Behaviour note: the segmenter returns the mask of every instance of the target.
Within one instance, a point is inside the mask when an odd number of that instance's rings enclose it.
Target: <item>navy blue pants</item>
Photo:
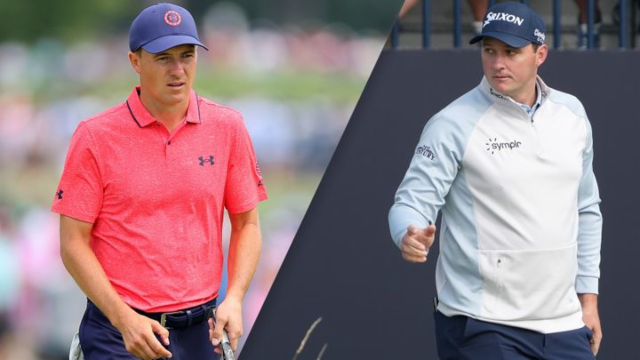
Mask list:
[[[476,320],[465,316],[459,316],[447,317],[439,312],[435,312],[436,341],[440,360],[470,360],[474,359],[491,360],[592,360],[596,359],[590,348],[591,330],[586,327],[575,330],[546,334],[523,329]]]
[[[86,360],[130,360],[137,359],[126,350],[121,333],[112,325],[108,319],[92,302],[89,301],[80,326],[79,334],[81,347]],[[214,352],[214,348],[209,339],[209,327],[207,321],[182,328],[169,330],[170,345],[165,346],[172,354],[171,360],[187,360],[200,359],[207,360],[212,359],[217,360],[221,357]]]

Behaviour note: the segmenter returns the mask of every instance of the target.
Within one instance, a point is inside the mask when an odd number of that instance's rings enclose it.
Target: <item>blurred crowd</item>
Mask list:
[[[60,262],[58,244],[58,216],[49,212],[71,135],[80,121],[124,100],[137,80],[127,60],[127,28],[122,33],[106,35],[93,41],[73,44],[45,37],[34,44],[11,42],[0,44],[0,359],[63,359],[67,357],[70,340],[80,321],[86,300]],[[270,200],[260,206],[264,240],[262,259],[245,303],[245,334],[248,334],[269,289],[382,47],[383,37],[378,34],[357,34],[342,26],[317,25],[304,30],[297,28],[281,28],[268,22],[248,23],[241,9],[221,2],[204,15],[201,38],[211,51],[199,51],[199,76],[195,88],[206,97],[237,109],[243,114],[254,143],[270,194]],[[270,88],[256,89],[239,94],[216,87],[212,82],[225,76],[219,74],[239,74],[235,78],[276,77],[291,74],[303,80],[333,76],[351,85],[349,96],[336,96],[330,92],[307,90],[304,97],[288,96],[297,93],[294,80],[272,94]]]

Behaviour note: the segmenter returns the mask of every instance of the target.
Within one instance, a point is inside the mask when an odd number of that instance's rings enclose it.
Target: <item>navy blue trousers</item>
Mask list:
[[[81,347],[86,360],[130,360],[137,359],[126,350],[121,333],[113,326],[105,315],[92,303],[89,301],[80,326],[79,334]],[[209,339],[209,324],[205,321],[185,328],[169,330],[170,345],[165,346],[172,354],[171,360],[191,360],[195,359],[210,360],[217,360],[221,357],[214,352],[214,348]]]
[[[545,334],[523,329],[476,320],[465,316],[459,316],[447,317],[439,312],[435,312],[436,341],[440,360],[471,360],[475,359],[490,360],[594,360],[595,358],[590,348],[591,330],[586,327],[569,331]]]

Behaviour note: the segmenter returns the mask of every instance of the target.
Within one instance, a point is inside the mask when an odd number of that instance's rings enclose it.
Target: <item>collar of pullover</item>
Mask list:
[[[533,106],[529,107],[528,105],[517,102],[508,96],[500,93],[491,87],[486,78],[484,76],[479,86],[484,95],[491,101],[512,111],[515,111],[521,114],[526,114],[529,119],[534,115],[536,110],[545,102],[549,95],[550,90],[538,75],[536,81],[537,99]]]

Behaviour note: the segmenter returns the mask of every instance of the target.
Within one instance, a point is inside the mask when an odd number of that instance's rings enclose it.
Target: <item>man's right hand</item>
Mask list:
[[[113,325],[121,332],[125,344],[126,350],[136,357],[146,360],[150,360],[160,358],[169,358],[173,356],[158,340],[154,334],[158,334],[164,344],[169,346],[169,331],[158,322],[130,310],[126,315],[124,315],[118,323]]]
[[[60,250],[62,261],[69,272],[89,299],[105,314],[110,321],[121,333],[127,350],[135,356],[146,360],[172,356],[170,352],[162,346],[154,334],[159,335],[165,345],[169,345],[168,330],[161,326],[158,322],[138,314],[127,305],[123,301],[111,284],[90,245],[91,235],[93,224],[62,215],[60,219]]]
[[[426,262],[428,252],[434,241],[436,229],[435,225],[432,224],[425,228],[418,228],[411,225],[407,228],[407,231],[403,237],[401,243],[401,250],[402,256],[407,262],[419,263]]]

